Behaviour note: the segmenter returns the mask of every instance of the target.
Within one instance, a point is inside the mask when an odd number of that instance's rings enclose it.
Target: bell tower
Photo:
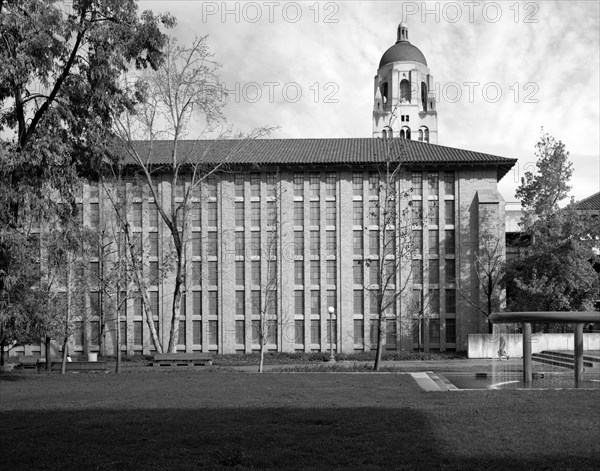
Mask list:
[[[409,42],[407,25],[403,21],[397,28],[397,41],[382,55],[374,82],[373,137],[397,137],[437,144],[437,116],[433,77],[430,73],[426,60],[422,52]]]

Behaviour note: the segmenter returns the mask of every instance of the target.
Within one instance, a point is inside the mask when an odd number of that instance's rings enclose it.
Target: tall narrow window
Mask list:
[[[257,260],[253,260],[252,262],[251,260],[251,281],[253,285],[260,285],[261,275],[261,262]]]
[[[310,232],[310,256],[313,257],[319,257],[320,255],[320,232],[315,230],[311,231]]]
[[[456,319],[451,319],[447,318],[446,321],[446,343],[449,344],[455,344],[456,342]]]
[[[363,194],[363,176],[362,172],[354,172],[353,175],[353,195],[356,196],[362,196]]]
[[[99,224],[100,219],[99,208],[99,204],[97,203],[91,203],[90,206],[90,227],[93,228],[97,228]],[[140,221],[140,225],[141,227],[141,223]]]
[[[363,265],[361,261],[359,260],[354,260],[353,263],[353,283],[358,285],[362,285],[364,281],[364,274]]]
[[[420,200],[412,200],[411,205],[412,221],[413,225],[421,225],[423,221],[423,208],[422,203],[424,203]]]
[[[260,227],[261,223],[260,205],[260,201],[252,201],[251,204],[251,226],[254,227]]]
[[[304,177],[302,173],[294,173],[293,179],[294,183],[294,196],[301,197],[303,197],[304,191]]]
[[[432,255],[437,255],[439,252],[439,232],[436,230],[430,230],[429,233],[429,254]]]
[[[438,284],[439,282],[439,260],[437,259],[430,259],[428,264],[429,266],[429,283],[432,284]]]
[[[235,194],[236,197],[244,197],[244,183],[245,179],[243,174],[236,174],[234,178]]]
[[[355,345],[360,345],[362,346],[364,342],[364,320],[362,319],[354,319],[353,337],[353,341]]]
[[[354,290],[353,303],[354,310],[353,311],[355,315],[363,315],[364,313],[364,295],[363,290]]]
[[[238,256],[242,256],[242,258],[245,254],[245,236],[244,232],[235,232],[235,255]]]
[[[422,195],[423,191],[422,173],[420,172],[413,172],[412,175],[412,192],[413,196],[418,196]]]
[[[309,181],[310,197],[313,198],[318,198],[320,195],[320,178],[319,174],[313,174],[310,174]]]
[[[455,208],[454,200],[447,200],[443,203],[445,203],[445,224],[448,225],[454,225],[455,221],[455,212],[454,208]]]
[[[235,294],[235,314],[239,316],[243,316],[245,313],[245,292],[243,291],[236,291]]]
[[[266,177],[267,197],[275,197],[277,193],[276,182],[276,175],[273,173],[267,173]]]
[[[298,201],[294,202],[294,225],[297,226],[303,226],[304,224],[304,203],[301,201]]]
[[[310,222],[311,226],[319,226],[320,224],[320,203],[317,201],[311,201],[310,204]]]
[[[429,200],[428,203],[428,217],[429,225],[433,225],[437,226],[439,224],[439,220],[438,201],[436,200]]]
[[[158,227],[159,221],[159,217],[158,208],[155,202],[151,202],[148,207],[149,209],[149,227]],[[200,206],[197,202],[192,207],[192,226],[200,227]]]
[[[299,231],[295,231],[297,232],[294,232],[294,256],[298,256],[302,257],[304,254],[304,233]]]
[[[451,171],[446,171],[448,172],[444,172],[444,182],[445,194],[448,195],[455,195],[455,173]]]
[[[245,324],[244,320],[236,320],[235,323],[235,334],[236,344],[241,345],[245,344]]]
[[[455,272],[456,268],[455,259],[446,259],[445,262],[445,275],[446,283],[450,284],[455,283],[455,279],[456,277]]]
[[[212,227],[216,227],[217,225],[217,203],[213,201],[214,202],[208,202],[207,205],[207,222],[208,226]]]
[[[238,227],[244,227],[245,223],[244,218],[244,202],[236,202],[234,203],[235,209],[235,225]]]
[[[304,313],[304,291],[300,290],[296,290],[295,292],[294,290],[294,311],[296,315],[303,315]]]
[[[362,256],[363,254],[363,232],[361,231],[353,231],[353,254],[357,256]]]
[[[446,230],[445,233],[445,243],[444,241],[446,255],[447,254],[454,254],[455,252],[455,231],[453,230]]]
[[[193,344],[196,345],[201,345],[202,343],[202,322],[199,320],[195,320],[193,321],[192,322],[192,328]]]
[[[422,284],[423,280],[422,260],[418,259],[416,259],[412,261],[412,275],[413,283],[416,284]]]
[[[400,98],[401,102],[411,103],[411,90],[410,83],[407,79],[403,79],[400,83]]]
[[[334,260],[327,260],[326,263],[326,283],[330,285],[335,285],[337,280],[336,271],[336,261]]]
[[[260,197],[260,174],[258,173],[252,173],[250,178],[251,182],[250,187],[250,196],[253,197]]]
[[[412,246],[413,255],[419,255],[422,253],[423,245],[423,231],[421,230],[413,230],[413,239],[412,237],[413,248]]]
[[[326,175],[326,185],[325,189],[326,193],[326,197],[335,197],[336,195],[336,174],[333,172],[328,172]]]
[[[260,257],[261,253],[261,233],[258,231],[254,231],[250,233],[250,243],[249,245],[250,255],[254,257]]]
[[[428,175],[428,192],[430,197],[434,197],[437,198],[439,190],[439,177],[438,172],[429,172]]]
[[[379,194],[379,176],[376,172],[371,172],[369,175],[369,195],[372,196],[378,196]]]
[[[445,309],[447,314],[455,314],[456,312],[456,291],[453,289],[446,289],[445,304]]]
[[[314,344],[319,344],[321,343],[320,334],[320,321],[315,319],[314,319],[312,320],[311,321],[311,343]]]
[[[337,252],[337,234],[335,230],[331,230],[326,232],[326,246],[325,244],[326,254],[329,256],[336,256]]]
[[[313,285],[319,285],[320,283],[320,261],[318,260],[311,260],[310,263],[310,283]]]
[[[210,320],[208,323],[208,343],[211,345],[217,345],[218,343],[218,321],[216,320]]]
[[[294,321],[295,333],[294,337],[295,339],[295,343],[299,345],[303,345],[304,343],[304,321],[302,320],[296,320]]]
[[[310,295],[310,314],[313,315],[320,315],[321,309],[321,305],[320,290],[311,290]]]
[[[297,285],[304,285],[304,265],[303,261],[299,260],[295,260],[297,261],[294,261],[294,283]]]
[[[213,174],[214,175],[209,175],[207,179],[206,180],[206,186],[207,194],[209,198],[217,198],[218,193],[218,189],[217,180],[216,176]]]
[[[336,224],[336,202],[334,201],[327,201],[326,204],[326,225],[333,226],[337,225]]]
[[[356,226],[362,226],[363,220],[363,202],[361,201],[353,201],[353,224]]]

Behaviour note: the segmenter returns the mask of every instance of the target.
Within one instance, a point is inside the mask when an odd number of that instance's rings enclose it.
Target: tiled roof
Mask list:
[[[208,164],[223,162],[230,164],[251,165],[329,165],[333,164],[350,165],[365,165],[385,162],[387,156],[393,156],[411,166],[450,167],[459,165],[480,166],[493,166],[497,168],[498,181],[517,163],[515,159],[410,140],[371,138],[331,138],[327,139],[248,139],[179,141],[178,152],[178,162],[203,162]],[[135,148],[139,155],[151,165],[169,164],[173,146],[172,141],[136,141]]]
[[[593,210],[600,211],[600,192],[590,196],[576,203],[575,204],[576,209],[581,210]]]

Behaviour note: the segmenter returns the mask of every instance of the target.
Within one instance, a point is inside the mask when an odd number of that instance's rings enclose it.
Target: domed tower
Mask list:
[[[430,72],[425,58],[422,52],[408,41],[408,27],[403,21],[399,26],[397,32],[397,42],[384,53],[380,61],[374,83],[373,137],[397,137],[427,142],[437,144],[437,117],[433,78]]]

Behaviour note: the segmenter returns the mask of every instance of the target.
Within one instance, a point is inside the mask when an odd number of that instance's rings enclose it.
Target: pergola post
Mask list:
[[[583,373],[584,369],[583,356],[583,331],[584,323],[576,323],[574,331],[574,369],[575,385],[577,388],[581,380],[583,382]]]
[[[531,340],[532,330],[531,323],[525,321],[523,324],[523,380],[526,385],[530,385],[532,381],[532,347]]]

